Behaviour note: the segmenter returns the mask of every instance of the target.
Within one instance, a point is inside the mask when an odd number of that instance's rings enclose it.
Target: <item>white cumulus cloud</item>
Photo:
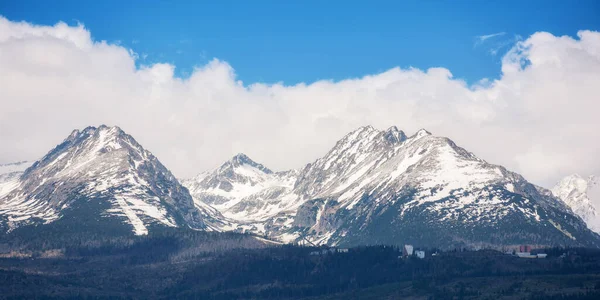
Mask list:
[[[137,55],[123,46],[92,40],[90,32],[82,25],[70,26],[60,22],[52,27],[13,22],[0,16],[0,163],[40,157],[66,137],[72,129],[101,124],[120,126],[154,154],[179,177],[187,177],[216,166],[236,153],[242,152],[276,170],[300,167],[325,153],[343,135],[359,126],[369,124],[382,129],[395,125],[411,134],[420,128],[425,128],[437,135],[447,136],[482,158],[521,173],[531,181],[550,186],[561,176],[576,172],[583,174],[600,173],[600,32],[579,31],[576,38],[539,32],[517,43],[503,58],[501,79],[485,80],[471,86],[452,76],[451,71],[440,67],[426,70],[393,68],[381,73],[338,81],[320,81],[293,85],[261,83],[243,83],[237,79],[234,68],[224,61],[216,59],[196,68],[187,79],[175,78],[173,65],[160,63],[136,68]]]

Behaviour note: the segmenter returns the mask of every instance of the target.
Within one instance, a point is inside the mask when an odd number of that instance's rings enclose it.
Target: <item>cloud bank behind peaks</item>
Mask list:
[[[395,124],[410,134],[421,128],[452,138],[460,145],[491,162],[501,164],[521,173],[534,182],[549,185],[563,175],[576,172],[583,174],[600,173],[600,60],[600,32],[580,31],[575,38],[539,32],[516,44],[502,59],[502,77],[496,81],[484,80],[472,86],[453,76],[449,69],[439,68],[425,70],[393,68],[382,73],[338,81],[320,81],[293,85],[261,83],[243,83],[236,79],[235,71],[228,63],[217,59],[195,69],[188,79],[174,77],[174,65],[158,64],[136,67],[137,55],[129,49],[110,43],[92,40],[90,32],[82,25],[70,26],[60,22],[52,27],[13,22],[0,16],[0,163],[40,157],[75,128],[101,124],[119,125],[160,158],[177,176],[186,177],[215,166],[235,153],[242,152],[274,169],[296,168],[322,155],[344,134],[360,126],[369,124],[382,129]]]

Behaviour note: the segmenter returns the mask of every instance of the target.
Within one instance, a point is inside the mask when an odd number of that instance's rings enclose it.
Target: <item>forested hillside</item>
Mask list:
[[[160,231],[144,236],[74,236],[51,240],[64,242],[62,248],[58,243],[44,241],[44,237],[33,235],[29,239],[3,238],[0,262],[0,298],[48,297],[137,298],[254,299],[283,299],[296,298],[319,299],[395,299],[399,298],[436,299],[462,298],[469,299],[529,298],[542,297],[596,299],[600,294],[600,251],[585,249],[546,249],[548,259],[522,259],[492,250],[439,252],[437,256],[431,256],[435,249],[425,249],[427,254],[424,259],[413,257],[402,258],[401,248],[387,246],[377,246],[350,248],[347,253],[329,252],[315,256],[317,248],[274,244],[250,235],[211,233],[174,229]]]

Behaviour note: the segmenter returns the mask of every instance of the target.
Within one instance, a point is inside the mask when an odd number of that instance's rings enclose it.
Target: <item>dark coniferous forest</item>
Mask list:
[[[346,253],[336,249],[273,244],[248,234],[219,233],[163,228],[154,230],[147,236],[95,233],[59,234],[61,222],[38,228],[22,228],[2,236],[0,266],[0,298],[116,298],[253,299],[394,299],[402,298],[423,299],[598,299],[600,295],[600,251],[595,249],[573,248],[536,249],[549,255],[544,259],[524,259],[493,250],[470,251],[459,249],[442,252],[436,249],[423,249],[427,255],[423,260],[414,256],[403,257],[400,247],[382,245],[350,248]]]

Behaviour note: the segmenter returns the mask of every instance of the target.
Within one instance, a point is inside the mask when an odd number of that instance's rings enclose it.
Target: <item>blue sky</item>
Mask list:
[[[600,174],[600,117],[600,101],[600,1],[385,1],[212,1],[0,1],[0,108],[0,140],[10,147],[0,147],[0,163],[38,158],[75,128],[102,124],[119,125],[154,153],[180,177],[188,177],[212,168],[240,151],[275,170],[298,168],[325,154],[338,139],[359,126],[370,125],[381,130],[395,125],[410,135],[422,127],[439,136],[446,136],[484,159],[516,171],[547,188],[566,174]],[[502,57],[521,39],[529,46]],[[485,78],[498,80],[482,85],[468,85]],[[96,41],[108,41],[113,47],[90,43],[89,35]],[[170,66],[156,63],[168,63],[177,67],[174,79]],[[133,63],[147,66],[135,71]],[[62,21],[70,26],[53,26]],[[126,50],[137,52],[137,59]]]
[[[447,67],[455,77],[462,78],[471,83],[483,78],[497,78],[500,74],[500,58],[519,36],[526,37],[537,31],[547,31],[557,35],[575,36],[579,29],[600,30],[600,1],[307,1],[36,1],[23,0],[19,1],[0,1],[0,14],[13,21],[25,21],[42,25],[52,25],[61,20],[71,25],[81,22],[91,31],[94,39],[115,42],[132,49],[140,55],[139,64],[166,62],[176,65],[178,75],[184,77],[196,66],[203,65],[214,57],[230,63],[245,84],[256,82],[282,82],[290,84],[328,79],[340,80],[380,72],[396,66],[418,68]],[[496,33],[503,33],[481,42],[475,37]]]

